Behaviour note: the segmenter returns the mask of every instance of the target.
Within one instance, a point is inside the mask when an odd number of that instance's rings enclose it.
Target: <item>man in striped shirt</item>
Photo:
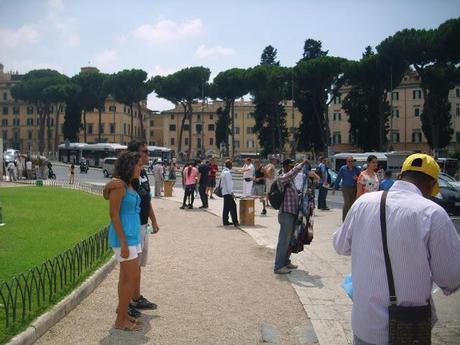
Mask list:
[[[431,195],[436,195],[439,190],[438,179],[440,171],[439,167],[433,158],[424,154],[413,154],[407,158],[403,165],[400,180],[395,182],[389,191],[386,203],[386,216],[388,249],[394,277],[397,305],[402,306],[424,306],[429,299],[432,306],[433,324],[436,319],[431,293],[433,281],[447,296],[460,288],[460,242],[453,224],[446,212],[438,205],[427,198]],[[352,318],[352,327],[354,335],[354,345],[370,344],[379,345],[388,344],[388,319],[389,291],[384,257],[380,221],[380,202],[383,191],[364,194],[353,204],[343,224],[333,236],[333,245],[338,254],[352,256],[353,301]]]
[[[298,214],[299,204],[299,196],[294,181],[295,177],[299,174],[303,167],[303,166],[309,162],[306,160],[293,167],[294,163],[291,159],[287,159],[283,161],[283,168],[284,174],[278,177],[276,181],[278,184],[280,191],[284,193],[284,198],[279,211],[278,218],[280,226],[280,231],[276,251],[274,270],[275,274],[286,274],[291,272],[291,269],[295,269],[298,267],[290,262],[289,244]]]

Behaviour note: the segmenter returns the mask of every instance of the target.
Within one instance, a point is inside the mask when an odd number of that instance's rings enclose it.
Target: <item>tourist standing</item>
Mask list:
[[[252,190],[254,173],[254,167],[250,158],[245,159],[245,163],[242,168],[241,171],[243,174],[243,197],[246,197],[251,195],[252,194]]]
[[[214,199],[213,194],[213,192],[216,186],[216,179],[217,173],[219,170],[218,166],[215,162],[214,158],[212,156],[209,161],[209,168],[208,181],[207,194],[209,194],[210,199]]]
[[[8,177],[10,182],[12,182],[16,181],[15,173],[16,167],[15,163],[14,161],[10,161],[7,166]]]
[[[233,188],[232,165],[232,161],[229,159],[225,161],[225,166],[222,171],[220,184],[221,184],[223,199],[224,199],[223,206],[223,214],[222,218],[224,226],[230,225],[234,225],[236,227],[239,225],[236,207],[236,204],[234,198]],[[228,221],[229,212],[232,219],[232,223]]]
[[[26,167],[27,179],[30,180],[32,179],[32,161],[28,158],[26,162]]]
[[[75,165],[72,163],[69,168],[69,184],[74,184],[75,182]]]
[[[418,307],[417,316],[429,324],[426,328],[430,329],[436,318],[431,292],[434,282],[447,296],[460,288],[460,242],[454,225],[445,210],[428,198],[438,193],[439,189],[438,179],[440,172],[440,168],[433,158],[424,154],[413,154],[406,159],[402,168],[401,179],[395,182],[389,192],[365,193],[353,204],[343,224],[333,236],[333,244],[337,253],[343,255],[351,255],[353,287],[352,328],[354,335],[354,344],[401,344],[389,338],[389,305],[400,307]],[[419,342],[414,339],[403,344],[424,344],[429,342]],[[388,269],[385,262],[389,263]]]
[[[195,192],[198,176],[198,171],[195,167],[196,163],[192,164],[194,165],[190,164],[187,168],[185,168],[183,172],[184,178],[185,191],[182,206],[179,208],[184,209],[188,206],[188,209],[193,209],[193,204],[195,197]],[[186,204],[188,197],[190,201],[188,205]]]
[[[329,185],[330,176],[328,171],[329,169],[329,161],[325,158],[321,158],[321,162],[318,167],[318,174],[320,177],[319,187],[318,200],[318,209],[323,210],[329,210],[329,209],[326,202]]]
[[[160,197],[164,179],[164,169],[162,164],[160,160],[156,160],[152,169],[152,173],[154,178],[155,187],[154,192],[155,197]]]
[[[255,171],[253,181],[254,181],[253,192],[252,194],[258,196],[260,201],[263,205],[263,209],[261,213],[262,215],[266,215],[267,214],[265,200],[265,187],[266,189],[265,180],[265,174],[264,169],[259,159],[255,159]]]
[[[369,155],[367,159],[367,166],[366,170],[362,171],[359,176],[357,180],[357,198],[366,193],[378,191],[380,185],[378,176],[376,172],[378,167],[378,161],[376,155]]]
[[[296,269],[298,267],[290,262],[290,256],[289,245],[298,215],[299,205],[299,199],[298,192],[294,183],[294,180],[297,175],[308,162],[307,160],[299,164],[294,167],[294,162],[289,159],[283,160],[283,174],[278,177],[275,183],[277,183],[280,190],[283,194],[283,201],[279,210],[278,217],[278,221],[280,225],[280,230],[276,250],[274,268],[274,273],[279,274],[285,274],[290,273],[292,269]]]
[[[350,208],[356,199],[357,193],[357,183],[358,177],[361,173],[360,169],[354,166],[354,160],[352,156],[348,156],[346,159],[346,164],[342,166],[339,170],[334,186],[333,195],[340,187],[340,182],[342,182],[341,186],[343,197],[344,203],[342,213],[342,221],[344,220]]]
[[[202,204],[199,208],[204,208],[204,209],[208,208],[208,196],[206,192],[207,187],[208,187],[209,170],[208,162],[201,164],[201,160],[197,160],[197,164],[199,164],[198,169],[198,185],[199,193]]]

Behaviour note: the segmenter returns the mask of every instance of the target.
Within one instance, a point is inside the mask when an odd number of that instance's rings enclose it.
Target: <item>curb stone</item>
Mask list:
[[[17,335],[6,344],[8,345],[28,345],[32,344],[37,340],[54,325],[69,313],[84,299],[95,290],[116,265],[116,261],[113,256],[108,262],[98,269],[85,281],[75,290],[44,314],[35,319],[24,331]]]

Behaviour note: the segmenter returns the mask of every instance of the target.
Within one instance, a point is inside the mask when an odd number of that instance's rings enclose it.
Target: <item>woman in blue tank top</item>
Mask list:
[[[111,222],[109,226],[109,244],[113,249],[116,258],[120,265],[120,272],[118,289],[119,301],[117,312],[117,316],[114,327],[121,330],[134,331],[140,329],[140,323],[138,323],[132,318],[128,316],[128,306],[135,289],[136,282],[139,278],[139,263],[138,254],[141,250],[140,235],[140,198],[137,192],[132,188],[131,181],[134,179],[139,178],[142,166],[139,153],[124,152],[119,157],[115,164],[115,175],[124,183],[119,183],[116,188],[112,188],[108,196],[110,203],[110,214]]]

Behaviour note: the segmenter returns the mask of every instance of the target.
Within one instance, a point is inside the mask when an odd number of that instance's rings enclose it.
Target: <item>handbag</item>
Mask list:
[[[384,191],[382,195],[380,205],[380,218],[384,256],[389,290],[389,296],[390,304],[388,308],[389,316],[389,345],[410,345],[414,344],[421,345],[431,345],[431,306],[429,300],[427,306],[418,306],[408,307],[398,306],[391,263],[388,250],[387,243],[386,212],[385,207],[388,191]]]
[[[219,182],[218,186],[214,189],[214,194],[219,197],[223,197],[221,183],[222,177],[219,181]]]

